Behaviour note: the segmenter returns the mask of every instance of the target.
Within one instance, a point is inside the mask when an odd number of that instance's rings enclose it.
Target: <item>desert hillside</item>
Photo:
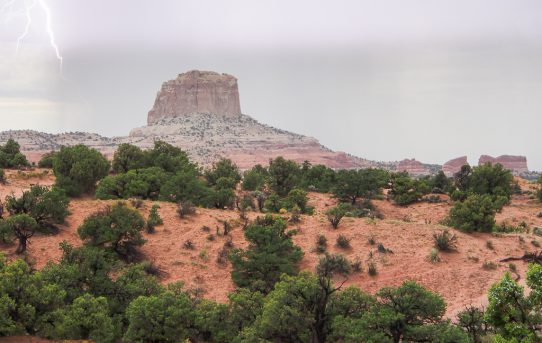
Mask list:
[[[537,249],[533,244],[542,238],[528,233],[499,234],[481,233],[465,234],[453,229],[458,238],[457,251],[440,254],[441,262],[431,263],[428,256],[433,246],[433,234],[445,228],[438,223],[448,214],[451,204],[446,195],[440,195],[447,201],[439,203],[420,202],[406,207],[397,206],[386,200],[373,200],[384,219],[344,218],[337,230],[332,228],[323,212],[337,202],[327,194],[309,193],[309,203],[315,207],[314,215],[303,215],[300,223],[290,226],[299,230],[292,240],[305,252],[300,268],[313,271],[320,257],[314,250],[317,238],[321,233],[328,239],[328,251],[345,254],[351,261],[361,261],[362,270],[351,275],[346,283],[374,293],[384,286],[397,285],[408,279],[415,280],[444,297],[448,305],[447,316],[451,318],[467,305],[480,305],[486,302],[488,288],[503,276],[504,272],[509,270],[509,264],[499,262],[503,257],[520,256],[526,251],[533,251]],[[230,276],[231,268],[230,263],[222,264],[217,262],[218,253],[228,238],[220,235],[214,235],[216,228],[222,226],[223,220],[234,224],[230,236],[235,247],[246,247],[239,211],[198,208],[195,215],[180,220],[176,212],[177,205],[173,203],[144,201],[140,211],[146,217],[152,204],[156,203],[160,205],[159,213],[165,222],[152,234],[145,233],[146,243],[141,249],[146,259],[153,261],[160,270],[160,281],[165,284],[175,281],[184,281],[188,289],[197,289],[203,297],[223,302],[227,301],[227,294],[235,288]],[[51,235],[39,234],[31,238],[28,250],[28,260],[39,270],[49,261],[58,261],[61,256],[59,245],[64,240],[76,246],[83,245],[77,234],[77,228],[87,216],[115,202],[85,197],[70,200],[70,214],[58,234]],[[517,194],[497,217],[497,224],[505,223],[516,226],[522,222],[526,223],[530,233],[534,227],[542,227],[542,219],[537,216],[542,210],[542,205],[537,201]],[[32,171],[20,171],[6,170],[7,182],[0,185],[0,199],[12,193],[19,194],[34,184],[51,185],[55,182],[50,169],[37,169]],[[334,244],[339,234],[351,239],[349,249],[341,249]],[[15,253],[16,245],[2,244],[0,248],[11,260],[18,257]],[[374,276],[367,275],[367,264],[371,255],[377,266],[378,274]],[[523,284],[527,264],[517,261],[517,270]],[[535,185],[521,181],[522,189],[535,189]],[[183,245],[188,239],[193,243],[194,249],[186,249]],[[385,253],[379,252],[377,247],[380,242],[389,251]],[[254,219],[260,213],[248,212],[249,218]],[[486,268],[489,262],[495,263],[497,268]],[[211,229],[209,233],[201,229],[205,226]],[[214,240],[209,240],[209,235],[213,235]]]

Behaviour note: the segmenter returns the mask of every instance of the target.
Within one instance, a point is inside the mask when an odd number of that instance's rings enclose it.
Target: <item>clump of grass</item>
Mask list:
[[[131,200],[130,198],[130,203],[134,208],[139,209],[143,206],[144,203],[142,199],[138,198],[132,198]]]
[[[533,230],[533,234],[537,235],[538,236],[542,236],[542,228],[538,227],[534,227]]]
[[[542,212],[539,212],[537,215],[538,218],[542,218]]]
[[[214,241],[215,239],[215,235],[211,234],[208,234],[206,238],[207,238],[208,241]]]
[[[211,230],[211,228],[209,226],[203,225],[201,229],[202,231],[206,232],[210,232]]]
[[[371,234],[368,239],[369,246],[370,245],[375,245],[376,243],[376,237],[372,234]]]
[[[368,274],[371,276],[376,276],[378,272],[377,269],[376,263],[374,261],[370,261],[368,264]]]
[[[202,249],[199,253],[199,258],[203,260],[204,261],[208,261],[209,257],[208,256],[207,250],[206,249]]]
[[[385,254],[389,253],[393,253],[393,251],[387,248],[385,248],[385,246],[381,243],[379,243],[377,247],[378,252],[381,253]]]
[[[437,232],[433,234],[433,238],[435,247],[436,248],[441,251],[451,251],[456,249],[457,243],[457,238],[454,234],[450,233],[448,229],[444,229],[443,231]]]
[[[441,261],[441,259],[439,255],[439,250],[435,248],[432,248],[429,254],[429,261],[433,263],[436,263]]]
[[[494,246],[492,241],[491,240],[487,240],[486,243],[486,247],[491,250],[494,250]]]
[[[194,243],[189,239],[187,239],[183,244],[184,248],[189,250],[193,250],[195,247]]]
[[[155,204],[151,207],[149,214],[146,225],[147,231],[149,233],[154,233],[155,231],[155,227],[163,224],[163,221],[158,212],[159,205]]]
[[[497,264],[491,261],[487,261],[483,263],[482,268],[485,270],[495,270],[497,268]]]
[[[337,246],[343,249],[348,249],[351,247],[350,242],[351,239],[350,239],[345,236],[341,234],[337,237],[336,244]]]
[[[358,259],[357,259],[352,262],[351,263],[351,268],[353,272],[362,272],[362,265],[360,260]]]
[[[195,214],[196,210],[193,204],[189,201],[181,201],[177,210],[177,212],[180,218],[185,218],[186,216]]]
[[[316,242],[316,246],[315,251],[320,254],[323,253],[325,253],[327,250],[327,238],[322,234],[320,234],[317,238]]]
[[[539,241],[537,240],[533,240],[532,239],[531,244],[536,247],[540,247],[541,246]]]

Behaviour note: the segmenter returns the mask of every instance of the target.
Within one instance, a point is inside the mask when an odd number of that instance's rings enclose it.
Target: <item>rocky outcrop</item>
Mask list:
[[[442,166],[442,170],[446,176],[450,177],[452,176],[459,171],[463,165],[467,165],[468,163],[467,156],[462,156],[451,160],[447,162]]]
[[[164,118],[173,118],[196,113],[205,114],[211,114],[229,117],[238,117],[241,113],[238,88],[236,77],[226,74],[221,74],[214,72],[193,70],[179,75],[176,79],[164,82],[161,89],[158,93],[153,107],[148,114],[148,124],[150,125]]]
[[[414,159],[405,159],[397,163],[396,167],[396,171],[401,172],[407,172],[412,175],[426,175],[430,174],[430,170],[422,163],[421,162]]]
[[[499,163],[505,168],[511,170],[514,174],[519,174],[528,172],[527,159],[525,156],[503,155],[495,158],[491,156],[487,155],[480,156],[478,164],[481,165],[488,163]]]

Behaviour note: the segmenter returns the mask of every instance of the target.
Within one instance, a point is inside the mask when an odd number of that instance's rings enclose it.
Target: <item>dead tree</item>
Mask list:
[[[533,252],[526,252],[523,256],[519,257],[508,257],[504,259],[500,260],[500,262],[521,261],[527,262],[530,263],[534,263],[542,265],[542,251],[536,252],[537,251]]]

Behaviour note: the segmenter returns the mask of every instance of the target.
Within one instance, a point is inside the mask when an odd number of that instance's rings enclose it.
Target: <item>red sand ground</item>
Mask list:
[[[309,201],[316,209],[314,216],[303,216],[301,223],[291,227],[300,229],[294,240],[306,253],[301,263],[301,269],[314,270],[319,256],[313,251],[318,234],[324,234],[328,240],[328,251],[344,253],[351,260],[361,260],[364,271],[351,275],[346,285],[355,285],[366,291],[373,293],[384,286],[397,285],[408,279],[415,280],[444,296],[448,305],[447,315],[452,318],[465,306],[485,304],[487,291],[492,284],[501,278],[508,267],[508,263],[499,263],[500,259],[510,256],[520,256],[527,250],[532,251],[536,249],[530,242],[538,238],[530,234],[466,234],[452,230],[458,237],[458,248],[456,252],[440,254],[442,261],[438,263],[429,262],[428,255],[433,246],[432,234],[445,228],[437,223],[446,216],[451,205],[447,202],[437,204],[421,203],[406,207],[398,207],[387,201],[379,200],[373,202],[384,216],[383,220],[344,218],[337,230],[332,229],[323,212],[336,202],[327,195],[312,193]],[[176,215],[176,204],[160,202],[159,212],[164,221],[164,225],[159,226],[154,234],[145,234],[147,242],[141,249],[146,258],[152,261],[164,272],[162,283],[183,281],[188,289],[202,289],[204,297],[225,302],[228,293],[235,289],[230,277],[231,265],[219,265],[215,259],[227,238],[218,235],[214,241],[207,240],[208,233],[200,229],[205,225],[211,228],[211,233],[215,235],[217,226],[222,227],[221,221],[228,220],[235,223],[231,236],[235,247],[246,247],[237,211],[198,209],[196,215],[181,219]],[[75,245],[82,245],[76,231],[86,216],[114,202],[85,198],[72,200],[70,204],[70,214],[65,225],[60,226],[60,233],[55,235],[38,235],[32,238],[29,247],[29,256],[37,268],[41,268],[49,261],[58,261],[61,255],[59,243],[65,240]],[[515,197],[510,205],[497,215],[497,221],[515,225],[525,221],[531,229],[535,226],[542,227],[542,219],[536,216],[542,209],[542,205],[535,200],[530,200],[524,197]],[[0,199],[13,192],[19,193],[31,184],[51,185],[54,181],[53,175],[24,179],[14,171],[8,171],[8,185],[0,185]],[[351,238],[351,249],[343,250],[334,245],[339,233]],[[367,239],[371,236],[394,252],[387,254],[378,253],[375,245],[370,245]],[[373,277],[367,274],[367,262],[371,251],[379,274]],[[8,246],[0,245],[0,249],[6,252],[9,258],[16,258],[14,245]],[[140,212],[146,217],[153,202],[146,200]],[[483,269],[481,264],[489,260],[499,266],[493,270]],[[517,267],[523,281],[527,265],[517,261]],[[196,249],[190,250],[183,248],[183,243],[189,239],[194,243]],[[490,239],[495,249],[487,248],[486,243]],[[257,217],[258,213],[248,213],[251,218]],[[532,186],[522,182],[524,189]]]

